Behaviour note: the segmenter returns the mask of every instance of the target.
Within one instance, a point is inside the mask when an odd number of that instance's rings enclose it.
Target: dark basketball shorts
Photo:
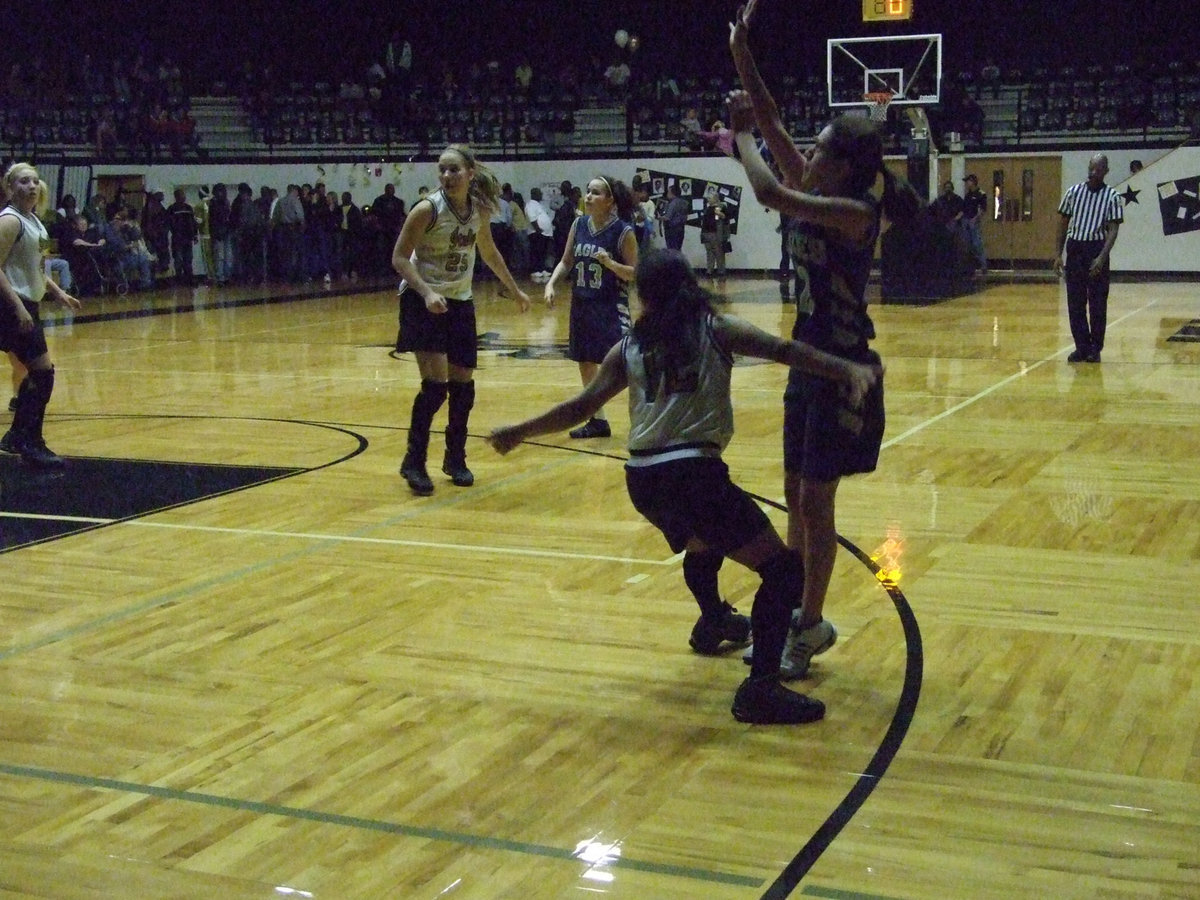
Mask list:
[[[726,555],[744,546],[772,525],[767,516],[750,495],[731,481],[727,465],[719,458],[695,457],[646,466],[625,467],[628,494],[637,511],[662,532],[673,552],[682,552],[690,538],[697,538],[709,548]]]
[[[602,363],[609,350],[623,338],[630,326],[629,306],[624,302],[614,304],[605,301],[573,300],[570,309],[568,358],[580,362]]]
[[[447,299],[448,310],[441,314],[431,313],[426,307],[424,300],[416,290],[408,289],[400,295],[400,323],[397,350],[401,352],[427,352],[445,354],[450,364],[464,368],[476,369],[478,360],[475,306],[471,299],[461,300]]]
[[[24,365],[49,352],[40,320],[39,304],[23,301],[25,307],[33,319],[35,325],[31,331],[22,333],[19,328],[19,322],[9,303],[0,301],[0,351],[13,352]]]
[[[784,397],[784,471],[815,481],[831,481],[844,476],[874,471],[877,466],[885,422],[882,377],[868,392],[859,406],[851,406],[847,400],[847,389],[841,383],[794,371]],[[868,362],[879,363],[879,356],[872,351]]]

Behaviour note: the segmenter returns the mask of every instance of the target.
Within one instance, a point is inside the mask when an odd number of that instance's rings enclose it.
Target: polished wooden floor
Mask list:
[[[745,670],[739,656],[693,656],[685,640],[696,615],[676,558],[626,501],[621,463],[627,413],[613,404],[614,438],[580,443],[561,437],[496,457],[481,440],[492,425],[527,415],[577,389],[577,368],[562,358],[567,306],[520,315],[486,286],[478,294],[480,332],[486,332],[469,448],[477,486],[460,490],[436,473],[434,497],[413,498],[397,474],[417,373],[412,358],[394,356],[395,288],[353,293],[335,287],[287,302],[233,304],[264,292],[201,289],[98,300],[48,332],[59,374],[46,437],[68,460],[64,481],[92,462],[148,461],[292,469],[286,476],[115,519],[0,509],[0,533],[39,516],[75,532],[0,553],[0,896],[51,898],[309,898],[725,900],[782,896],[860,899],[1200,898],[1200,344],[1167,340],[1200,313],[1195,284],[1114,284],[1103,364],[1071,366],[1062,286],[996,282],[977,294],[927,307],[875,306],[879,348],[887,362],[888,431],[878,472],[845,482],[839,495],[839,532],[871,562],[841,552],[827,610],[842,636],[802,685],[829,705],[826,721],[807,727],[747,727],[732,720],[728,703]],[[738,481],[768,500],[781,500],[781,367],[743,364],[734,372],[738,431],[727,457]],[[792,313],[769,280],[729,280],[729,309],[774,332],[790,328]],[[728,564],[722,590],[745,610],[756,578]],[[24,477],[9,457],[5,479]]]

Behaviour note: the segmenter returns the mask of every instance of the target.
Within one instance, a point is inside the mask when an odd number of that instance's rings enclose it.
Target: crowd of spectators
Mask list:
[[[210,80],[190,85],[190,92],[239,97],[257,140],[268,145],[415,145],[421,153],[453,141],[500,148],[555,148],[571,143],[580,108],[604,106],[624,111],[628,144],[719,151],[725,93],[734,86],[731,72],[663,71],[632,44],[603,51],[583,49],[561,56],[517,50],[505,55],[484,53],[464,65],[422,54],[424,49],[397,31],[383,45],[349,47],[339,62],[314,80],[279,55],[248,56]],[[998,130],[1021,137],[1086,132],[1125,134],[1192,128],[1200,106],[1200,62],[1095,63],[1085,66],[1018,68],[987,59],[980,66],[945,70],[939,103],[928,110],[936,140],[955,132],[966,149],[981,149]],[[150,160],[194,156],[203,144],[190,111],[189,82],[178,61],[165,54],[111,51],[107,56],[85,52],[52,65],[43,57],[11,62],[0,90],[0,145],[14,151],[56,144],[90,146],[99,160],[136,156]],[[786,124],[795,133],[815,134],[830,116],[824,72],[813,69],[776,74],[777,96]],[[902,151],[909,127],[905,116],[891,115],[887,127],[888,151]]]
[[[53,144],[90,145],[98,159],[109,159],[133,154],[151,158],[166,154],[178,158],[197,147],[196,125],[189,112],[189,100],[179,63],[165,55],[151,61],[145,54],[100,56],[84,53],[51,62],[38,55],[30,62],[12,61],[0,90],[0,142],[12,148],[30,149]]]

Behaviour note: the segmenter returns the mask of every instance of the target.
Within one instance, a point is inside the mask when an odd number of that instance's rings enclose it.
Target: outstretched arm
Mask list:
[[[757,200],[765,206],[787,214],[837,231],[856,244],[861,244],[872,235],[875,223],[875,211],[866,202],[852,198],[809,194],[780,183],[765,162],[750,131],[751,101],[745,91],[730,92],[728,100],[731,119],[741,160]]]
[[[716,316],[714,324],[714,332],[724,348],[730,352],[774,361],[819,376],[844,383],[849,387],[851,403],[857,405],[870,387],[874,385],[882,373],[882,367],[859,364],[817,349],[804,342],[783,339],[770,334],[747,322],[732,316]]]
[[[745,6],[739,7],[734,22],[730,24],[730,47],[734,63],[745,90],[752,100],[756,123],[779,168],[785,182],[793,186],[799,186],[804,176],[806,161],[784,126],[778,107],[761,76],[749,46],[750,25],[759,0],[749,0]]]
[[[595,378],[576,396],[553,407],[546,412],[518,424],[498,427],[489,435],[488,442],[498,453],[506,454],[523,441],[533,437],[559,432],[586,420],[627,386],[627,375],[621,352],[621,343],[617,343],[607,354]]]

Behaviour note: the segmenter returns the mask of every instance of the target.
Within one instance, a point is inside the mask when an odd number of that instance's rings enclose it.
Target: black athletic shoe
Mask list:
[[[802,724],[821,720],[825,714],[825,705],[820,701],[787,689],[774,678],[757,679],[748,678],[738,687],[731,710],[736,721],[754,724]]]
[[[8,429],[0,439],[0,452],[11,454],[16,454],[20,452],[17,445],[17,438],[12,429]]]
[[[1067,363],[1074,363],[1087,362],[1088,361],[1089,354],[1077,350],[1070,353],[1067,358]]]
[[[609,437],[611,436],[611,429],[607,420],[603,419],[591,418],[584,425],[569,432],[569,436],[574,439],[583,439]]]
[[[52,451],[41,441],[30,441],[23,444],[19,451],[23,462],[27,465],[38,468],[59,468],[65,465],[64,460]]]
[[[714,655],[720,653],[723,642],[730,642],[739,646],[745,645],[751,638],[751,625],[749,617],[738,614],[735,608],[725,603],[723,617],[714,620],[701,616],[693,627],[688,643],[695,652],[706,655]]]
[[[406,457],[400,468],[400,473],[414,493],[419,496],[428,496],[434,494],[434,486],[423,464],[413,464]]]
[[[467,467],[464,461],[452,461],[445,458],[442,468],[442,472],[451,478],[453,484],[460,487],[468,487],[474,485],[474,478],[473,474]]]

